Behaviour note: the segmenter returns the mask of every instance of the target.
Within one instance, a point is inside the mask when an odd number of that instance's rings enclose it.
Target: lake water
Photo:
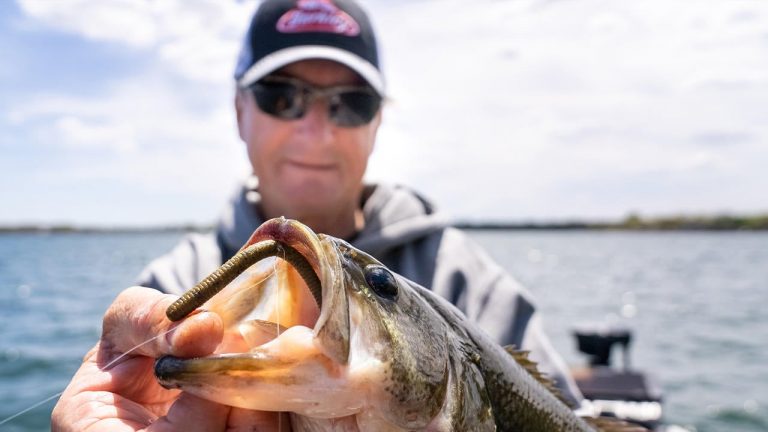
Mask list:
[[[699,432],[730,431],[768,431],[768,244],[768,233],[732,233],[688,232],[652,233],[575,231],[473,231],[469,232],[533,293],[544,316],[545,327],[556,347],[570,364],[583,364],[569,331],[581,323],[615,323],[630,327],[634,333],[631,361],[634,367],[652,372],[664,389],[667,420]],[[120,290],[128,285],[150,259],[170,249],[180,239],[180,233],[104,234],[0,234],[0,420],[63,390],[85,353],[99,337],[102,313]],[[5,424],[0,431],[48,430],[53,400]]]

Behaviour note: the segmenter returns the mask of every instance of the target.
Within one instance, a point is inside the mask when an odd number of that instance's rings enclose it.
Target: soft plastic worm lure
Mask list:
[[[290,263],[297,271],[307,285],[319,307],[322,303],[321,283],[308,261],[297,251],[291,247],[273,240],[265,240],[253,244],[243,249],[195,286],[186,292],[166,310],[167,317],[172,321],[178,321],[189,315],[193,311],[202,305],[220,291],[240,274],[252,265],[263,259],[270,257],[279,257]]]

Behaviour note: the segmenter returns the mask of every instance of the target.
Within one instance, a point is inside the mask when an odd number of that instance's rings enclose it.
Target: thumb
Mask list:
[[[175,296],[161,293],[153,289],[140,287],[132,287],[122,291],[104,315],[101,343],[101,348],[116,356],[130,351],[144,356],[156,358],[168,354],[180,357],[202,356],[211,353],[221,341],[223,336],[223,325],[219,316],[210,312],[194,314],[178,323],[171,322],[165,315],[165,311],[170,304],[176,300]]]

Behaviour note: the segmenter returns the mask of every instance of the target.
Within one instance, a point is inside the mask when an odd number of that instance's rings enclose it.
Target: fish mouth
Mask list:
[[[348,300],[345,292],[340,258],[333,242],[297,221],[279,218],[267,221],[256,230],[242,249],[230,262],[250,250],[274,243],[274,250],[270,249],[264,253],[283,259],[295,273],[293,282],[300,276],[304,284],[293,284],[289,286],[306,285],[319,312],[313,326],[292,323],[288,328],[270,320],[253,320],[250,325],[257,330],[272,327],[278,334],[251,348],[248,352],[222,353],[200,358],[185,359],[169,356],[160,357],[155,364],[155,375],[165,388],[199,389],[199,395],[231,405],[254,409],[272,409],[268,400],[239,402],[244,385],[256,387],[267,393],[289,384],[301,389],[318,376],[339,376],[349,361],[350,341],[350,321]],[[193,310],[212,296],[225,287],[221,286],[194,294],[186,294],[168,310],[170,318],[175,306],[183,307],[183,311]],[[213,277],[212,281],[222,286],[221,278],[214,277],[215,272],[200,284]],[[298,286],[302,292],[301,297],[306,300],[308,293],[306,287]],[[190,312],[179,313],[177,308],[173,319]],[[242,264],[242,271],[253,263]],[[285,410],[285,406],[281,405],[274,410]]]

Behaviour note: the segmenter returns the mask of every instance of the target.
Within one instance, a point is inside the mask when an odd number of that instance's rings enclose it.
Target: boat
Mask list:
[[[589,415],[614,417],[643,426],[654,432],[687,432],[687,429],[674,425],[664,424],[663,419],[663,393],[655,377],[651,374],[631,367],[630,358],[630,347],[632,340],[632,331],[627,327],[594,325],[578,327],[572,331],[579,351],[588,357],[588,365],[571,369],[574,378],[584,397],[580,411]],[[621,351],[621,366],[612,365],[612,354],[617,348]]]

